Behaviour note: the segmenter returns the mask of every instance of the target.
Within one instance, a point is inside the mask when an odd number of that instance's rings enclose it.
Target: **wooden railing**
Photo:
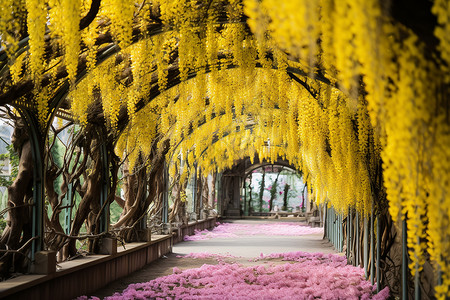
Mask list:
[[[142,268],[146,265],[171,252],[173,244],[183,240],[185,235],[192,235],[196,229],[201,230],[214,228],[217,219],[215,217],[192,222],[169,235],[153,235],[150,242],[138,243],[129,243],[124,246],[118,246],[116,254],[108,255],[90,255],[70,261],[59,263],[56,272],[46,275],[38,275],[34,274],[24,275],[0,282],[0,299],[72,299],[78,296],[91,294],[111,282]]]

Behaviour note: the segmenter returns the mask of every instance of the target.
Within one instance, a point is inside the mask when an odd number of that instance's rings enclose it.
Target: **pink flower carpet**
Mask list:
[[[184,300],[197,299],[263,299],[377,299],[381,300],[389,298],[389,289],[385,288],[380,293],[376,294],[376,287],[364,278],[364,272],[362,268],[348,265],[345,256],[333,254],[298,252],[274,253],[265,255],[261,253],[258,257],[250,259],[236,256],[210,253],[205,248],[206,252],[189,254],[177,257],[181,259],[200,260],[198,265],[207,262],[200,267],[182,270],[178,267],[174,267],[171,274],[146,282],[130,284],[123,292],[104,298],[108,300],[141,299],[180,299]],[[312,228],[295,223],[286,223],[252,224],[237,224],[229,223],[219,224],[213,231],[199,231],[193,236],[184,239],[194,241],[215,238],[244,238],[249,235],[280,235],[293,236],[319,233],[323,233],[323,228]],[[100,298],[94,297],[80,296],[78,300],[97,300]]]
[[[292,236],[298,236],[312,234],[318,234],[323,233],[323,228],[312,228],[308,226],[292,222],[279,222],[281,223],[257,224],[244,224],[224,223],[220,224],[210,231],[208,230],[201,230],[203,231],[196,230],[194,235],[184,237],[184,241],[195,241],[216,238],[237,238],[243,236],[253,235]]]
[[[386,288],[377,294],[369,281],[365,280],[362,268],[347,265],[345,257],[331,254],[296,252],[265,255],[261,254],[257,261],[264,260],[265,264],[253,266],[246,266],[236,263],[227,263],[223,261],[216,265],[204,265],[199,268],[184,270],[174,267],[172,275],[164,276],[148,282],[132,284],[121,293],[117,293],[104,299],[113,300],[136,299],[276,299],[387,299],[390,291]],[[191,254],[190,258],[211,258],[212,256],[206,253],[197,255]],[[78,300],[87,300],[87,296],[81,296]],[[276,262],[277,258],[285,262]]]

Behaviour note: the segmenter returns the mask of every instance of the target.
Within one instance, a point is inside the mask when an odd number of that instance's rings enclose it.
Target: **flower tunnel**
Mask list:
[[[364,267],[368,276],[405,298],[414,293],[443,299],[450,296],[450,198],[449,184],[450,166],[449,69],[450,59],[448,2],[444,1],[414,1],[416,6],[393,0],[390,6],[381,1],[284,1],[262,0],[155,1],[69,0],[53,1],[28,0],[2,2],[0,28],[0,105],[15,125],[15,138],[12,142],[19,155],[18,174],[8,190],[8,223],[0,240],[0,271],[3,278],[30,268],[38,251],[55,250],[60,261],[78,256],[80,241],[86,240],[88,253],[98,253],[102,238],[111,236],[125,242],[144,239],[149,225],[186,224],[192,214],[196,219],[215,210],[222,214],[250,214],[252,205],[245,197],[242,209],[240,199],[247,190],[245,180],[254,168],[275,165],[300,173],[307,191],[309,212],[314,208],[325,225],[326,235],[341,252],[344,248],[350,262]],[[56,155],[59,136],[68,133],[62,160]],[[111,211],[113,205],[120,207],[120,215],[113,217]],[[272,194],[267,211],[274,210]]]

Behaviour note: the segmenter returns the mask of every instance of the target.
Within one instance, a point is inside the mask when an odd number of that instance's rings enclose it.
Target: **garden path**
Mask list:
[[[105,287],[89,297],[83,295],[79,300],[106,298],[110,300],[141,299],[252,299],[256,300],[293,299],[368,299],[385,300],[390,296],[388,287],[376,295],[376,287],[364,278],[364,272],[361,268],[348,265],[345,256],[334,251],[330,244],[322,239],[324,229],[309,227],[299,222],[286,222],[235,220],[218,225],[213,231],[204,230],[185,238],[185,242],[177,244],[173,247],[173,253],[138,271]]]
[[[183,270],[201,267],[205,264],[218,265],[218,258],[179,258],[192,253],[207,253],[223,255],[226,262],[236,262],[245,266],[260,264],[260,262],[249,261],[249,258],[259,257],[261,253],[265,254],[300,251],[312,253],[318,252],[323,253],[337,253],[329,242],[323,239],[323,228],[311,228],[296,219],[291,220],[287,218],[283,220],[270,219],[258,220],[250,219],[228,220],[222,221],[230,226],[226,230],[222,230],[209,239],[201,239],[193,241],[185,241],[174,245],[172,253],[133,273],[126,277],[113,282],[89,296],[103,298],[112,295],[117,292],[121,292],[129,285],[133,283],[146,282],[164,276],[172,274],[175,267]],[[296,225],[300,225],[299,235],[293,236],[286,232],[286,226],[279,226],[283,224],[287,226],[288,231]],[[275,235],[270,227],[274,228],[281,235]],[[238,226],[242,229],[237,230]]]

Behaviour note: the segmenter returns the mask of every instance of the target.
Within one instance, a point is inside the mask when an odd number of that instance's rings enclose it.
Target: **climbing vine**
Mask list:
[[[118,138],[116,154],[127,157],[131,170],[141,155],[147,156],[165,143],[171,145],[165,155],[172,178],[179,175],[182,184],[197,165],[205,175],[230,168],[236,160],[246,157],[274,162],[281,157],[302,171],[317,203],[327,203],[343,214],[351,207],[366,215],[382,203],[374,191],[385,188],[391,217],[395,220],[408,219],[408,244],[412,273],[420,271],[428,253],[442,275],[442,284],[435,289],[438,299],[450,295],[449,176],[450,172],[448,91],[450,54],[448,2],[435,0],[430,11],[438,19],[434,31],[438,44],[433,50],[413,29],[396,21],[382,1],[324,0],[310,1],[300,0],[279,2],[273,0],[213,1],[102,1],[95,17],[88,26],[80,27],[80,21],[87,15],[93,1],[27,0],[7,3],[0,9],[2,42],[11,58],[2,76],[2,96],[9,99],[8,87],[32,87],[27,94],[34,102],[41,125],[49,121],[49,102],[66,80],[71,86],[68,98],[73,116],[85,127],[92,119],[92,112],[99,108],[110,131]],[[27,19],[29,46],[16,53],[20,35],[10,27],[24,28],[16,18]],[[384,181],[378,181],[377,168],[382,160]],[[181,199],[184,192],[180,190],[177,197]]]

